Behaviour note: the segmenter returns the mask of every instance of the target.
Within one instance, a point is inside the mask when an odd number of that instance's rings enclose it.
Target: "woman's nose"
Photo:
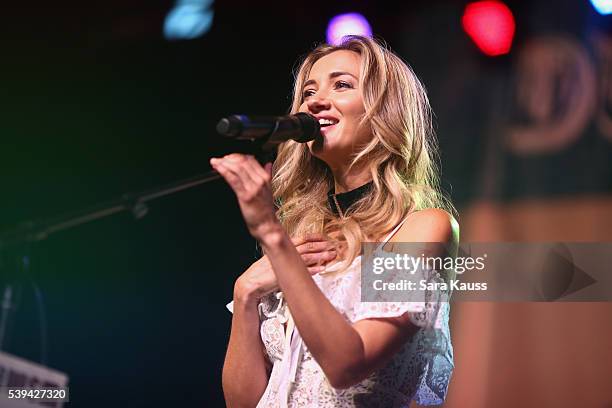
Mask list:
[[[313,95],[307,103],[308,109],[315,114],[321,111],[329,110],[331,105],[329,100],[325,96]]]

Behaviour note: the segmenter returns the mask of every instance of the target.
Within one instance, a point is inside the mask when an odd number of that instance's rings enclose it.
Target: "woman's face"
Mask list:
[[[319,119],[322,137],[307,143],[311,153],[333,167],[341,166],[347,164],[358,146],[368,142],[372,136],[368,129],[358,129],[358,125],[365,112],[361,90],[359,86],[361,62],[361,56],[353,51],[339,50],[325,56],[316,61],[311,70],[303,88],[303,101],[298,111],[308,113]]]

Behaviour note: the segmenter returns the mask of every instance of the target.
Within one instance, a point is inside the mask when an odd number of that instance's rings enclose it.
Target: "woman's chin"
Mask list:
[[[308,143],[308,147],[312,155],[327,163],[328,164],[338,162],[338,160],[347,154],[347,152],[352,148],[341,143],[341,135],[334,129],[329,129],[329,131],[323,131],[312,141]]]
[[[309,148],[312,155],[325,162],[329,165],[329,164],[338,160],[338,157],[342,155],[342,150],[337,146],[326,141],[319,141],[315,139],[314,143],[310,144]]]
[[[308,143],[309,148],[312,154],[316,156],[319,154],[323,154],[326,151],[330,149],[330,140],[325,136],[321,134],[318,134],[313,141]]]

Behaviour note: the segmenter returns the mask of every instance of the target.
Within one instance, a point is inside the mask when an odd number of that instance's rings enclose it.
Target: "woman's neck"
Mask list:
[[[372,179],[371,175],[367,167],[361,167],[360,169],[353,167],[349,172],[347,168],[331,168],[334,179],[334,192],[337,194],[353,190],[371,181]]]

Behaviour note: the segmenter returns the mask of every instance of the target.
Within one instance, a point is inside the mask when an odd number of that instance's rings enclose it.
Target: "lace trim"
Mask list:
[[[383,318],[398,317],[408,313],[412,323],[420,327],[425,328],[432,327],[436,329],[441,329],[443,324],[443,317],[439,312],[439,304],[427,303],[423,304],[418,302],[359,302],[356,306],[351,321],[355,322],[361,320],[371,318]]]

